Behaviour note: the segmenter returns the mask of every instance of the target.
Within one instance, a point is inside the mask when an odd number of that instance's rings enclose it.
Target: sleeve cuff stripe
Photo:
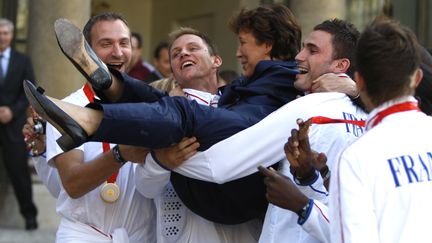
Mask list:
[[[329,220],[323,212],[321,208],[314,202],[314,204],[319,210],[323,218],[329,223]]]

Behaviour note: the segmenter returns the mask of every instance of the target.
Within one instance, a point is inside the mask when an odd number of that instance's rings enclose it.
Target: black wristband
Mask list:
[[[307,185],[316,180],[317,178],[317,174],[315,169],[311,169],[306,176],[301,176],[303,177],[298,176],[296,171],[294,171],[293,177],[294,175],[294,180],[297,184],[302,185]]]
[[[305,219],[307,214],[309,210],[310,205],[310,201],[308,201],[308,202],[303,208],[296,212],[296,213],[301,220],[304,220]]]
[[[114,157],[116,163],[118,163],[122,165],[123,165],[128,161],[126,160],[122,157],[120,152],[119,147],[120,146],[116,145],[111,149],[111,151]]]
[[[331,173],[328,167],[329,166],[327,166],[323,167],[320,171],[321,176],[324,182],[325,181],[326,181],[330,179]]]

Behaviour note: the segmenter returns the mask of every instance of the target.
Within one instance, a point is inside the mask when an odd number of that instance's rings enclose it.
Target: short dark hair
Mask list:
[[[357,62],[357,70],[363,78],[365,83],[365,88],[369,98],[374,105],[378,105],[389,100],[405,95],[414,95],[414,88],[410,86],[410,78],[419,67],[420,61],[420,52],[419,45],[413,32],[407,28],[402,26],[396,21],[385,18],[378,18],[368,25],[360,37],[355,54]]]
[[[154,55],[152,56],[156,59],[159,59],[160,57],[160,52],[164,49],[168,49],[169,51],[169,46],[168,42],[164,41],[160,41],[162,42],[159,42],[154,51]]]
[[[326,20],[320,24],[316,25],[313,30],[316,31],[323,31],[329,33],[332,37],[333,55],[333,59],[346,58],[350,60],[350,66],[347,72],[351,77],[355,68],[354,54],[359,37],[360,33],[354,25],[346,21],[334,18],[334,19]]]
[[[87,42],[91,45],[91,31],[93,27],[97,22],[102,21],[111,21],[120,20],[124,22],[126,26],[130,27],[129,26],[127,22],[123,17],[121,14],[113,12],[107,12],[109,13],[105,13],[101,14],[91,17],[84,27],[83,32],[83,34]]]
[[[136,32],[132,32],[131,34],[131,38],[132,37],[136,38],[138,46],[136,47],[141,48],[142,46],[142,38],[141,34],[140,34]]]
[[[210,55],[214,56],[219,54],[216,46],[214,43],[208,36],[201,32],[195,29],[188,27],[180,27],[180,28],[174,31],[169,34],[169,51],[171,50],[173,42],[180,37],[188,34],[197,36],[201,38],[207,46],[209,50]]]
[[[238,35],[240,31],[250,32],[256,39],[258,44],[266,43],[272,45],[272,49],[270,53],[270,57],[282,60],[293,60],[300,49],[301,45],[301,29],[293,13],[285,5],[279,4],[271,4],[269,5],[263,5],[251,10],[242,9],[239,13],[233,16],[230,21],[229,26],[234,33]]]
[[[224,80],[229,83],[230,83],[235,80],[239,78],[239,74],[236,71],[232,70],[223,70],[219,72],[219,76]]]

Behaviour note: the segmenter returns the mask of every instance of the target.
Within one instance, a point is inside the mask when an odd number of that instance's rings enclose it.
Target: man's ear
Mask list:
[[[213,65],[215,68],[219,68],[222,64],[222,58],[220,56],[216,55],[214,56],[213,57]]]
[[[363,91],[364,93],[365,89],[365,85],[364,80],[361,74],[357,71],[355,71],[354,76],[354,78],[356,82],[357,87],[360,93],[360,91]]]
[[[348,70],[350,66],[350,60],[346,58],[343,58],[335,60],[336,62],[336,67],[335,73],[346,73]]]
[[[270,53],[272,49],[272,44],[270,43],[265,43],[266,52],[266,56],[267,54],[270,58]]]
[[[418,68],[415,74],[415,81],[414,85],[415,84],[414,88],[416,88],[421,82],[423,78],[423,72],[421,68]]]

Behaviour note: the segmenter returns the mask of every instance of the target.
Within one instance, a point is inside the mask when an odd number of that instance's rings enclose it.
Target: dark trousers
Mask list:
[[[240,113],[225,109],[198,105],[195,101],[190,101],[183,97],[162,97],[156,103],[129,103],[96,105],[104,111],[104,118],[97,132],[90,138],[95,141],[105,141],[113,143],[135,145],[153,148],[163,148],[180,141],[185,136],[196,136],[200,144],[199,150],[204,150],[216,143],[254,124],[255,123]],[[267,202],[265,198],[265,187],[262,176],[258,173],[221,185],[188,178],[176,173],[171,173],[171,181],[178,195],[188,208],[199,215],[211,221],[226,224],[236,224],[245,222],[252,219],[262,217],[267,209]]]
[[[204,150],[216,143],[234,134],[251,126],[278,108],[283,104],[266,95],[256,95],[219,108],[198,105],[195,101],[190,101],[183,97],[170,97],[164,96],[154,97],[155,92],[145,86],[144,82],[136,82],[123,74],[125,86],[122,102],[132,102],[132,103],[102,104],[94,104],[94,108],[104,110],[104,117],[96,133],[91,137],[91,141],[101,141],[113,143],[142,146],[154,149],[167,147],[171,144],[179,142],[183,137],[195,136],[200,144],[199,150]],[[176,173],[171,173],[171,182],[179,196],[188,208],[199,215],[211,221],[224,224],[239,224],[255,218],[259,218],[263,216],[267,208],[267,202],[265,198],[265,187],[262,174],[256,173],[222,185],[191,179]],[[135,103],[146,99],[150,101],[158,100],[152,103]]]
[[[33,201],[32,192],[32,184],[28,164],[28,157],[24,141],[21,134],[18,134],[19,139],[9,139],[7,135],[4,133],[4,129],[0,128],[0,132],[1,136],[0,143],[2,151],[2,160],[8,176],[10,180],[19,205],[19,209],[22,216],[26,218],[36,217],[37,213],[36,207]]]

